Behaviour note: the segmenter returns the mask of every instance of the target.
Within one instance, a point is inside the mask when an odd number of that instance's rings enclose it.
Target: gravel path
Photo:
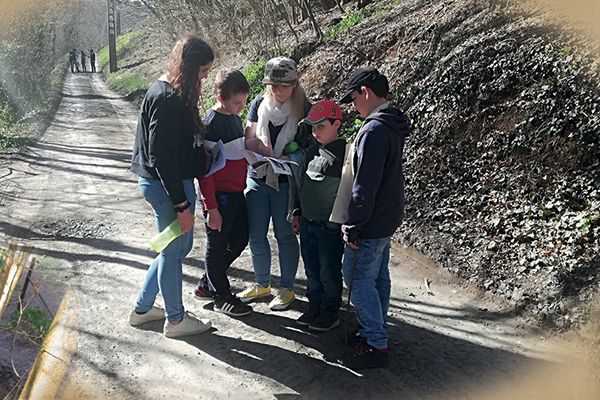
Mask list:
[[[299,300],[288,312],[270,312],[266,302],[255,304],[254,313],[236,320],[210,310],[212,304],[194,299],[192,289],[203,268],[204,227],[197,224],[195,246],[184,267],[184,302],[188,310],[213,320],[213,332],[176,341],[163,337],[160,322],[138,329],[131,328],[125,320],[153,254],[147,244],[154,231],[150,209],[137,192],[136,180],[128,168],[138,110],[107,88],[100,75],[80,74],[67,76],[64,98],[53,123],[41,139],[0,168],[0,187],[4,194],[1,205],[0,238],[18,237],[33,245],[40,261],[38,268],[53,285],[62,287],[70,296],[68,322],[62,322],[75,338],[76,348],[61,386],[59,397],[115,399],[168,398],[190,399],[259,398],[294,399],[364,398],[438,399],[472,398],[474,391],[505,377],[510,378],[532,363],[544,363],[546,345],[540,333],[527,327],[526,322],[513,317],[505,305],[443,271],[423,257],[396,244],[391,265],[393,288],[390,310],[391,369],[355,373],[333,362],[343,350],[340,330],[318,336],[299,328],[294,322],[308,303]],[[231,269],[233,290],[240,290],[253,278],[248,248]],[[305,281],[301,265],[297,283],[297,293],[303,293]]]

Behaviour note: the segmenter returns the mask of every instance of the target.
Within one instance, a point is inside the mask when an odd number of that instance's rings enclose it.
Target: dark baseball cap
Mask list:
[[[364,68],[359,68],[352,72],[347,81],[345,86],[344,95],[340,98],[339,102],[344,104],[352,101],[350,94],[354,91],[359,89],[364,86],[365,87],[370,88],[379,92],[383,92],[387,93],[389,90],[389,85],[386,76],[380,73],[376,68],[370,67],[362,67]]]

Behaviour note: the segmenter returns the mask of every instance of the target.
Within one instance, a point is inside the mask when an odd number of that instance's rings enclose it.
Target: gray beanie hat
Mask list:
[[[269,60],[266,65],[264,75],[263,84],[287,85],[291,85],[295,84],[298,78],[297,68],[295,63],[292,59],[285,57],[277,57]]]

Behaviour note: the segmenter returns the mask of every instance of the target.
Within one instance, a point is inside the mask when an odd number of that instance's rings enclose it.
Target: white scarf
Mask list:
[[[285,103],[281,104],[273,96],[265,96],[258,109],[257,136],[267,148],[272,148],[275,157],[279,158],[283,153],[285,146],[290,142],[294,140],[297,130],[297,126],[299,121],[297,116],[292,116],[292,98],[288,99]],[[274,147],[271,142],[269,130],[269,121],[275,126],[279,126],[283,125],[280,132],[277,137]]]

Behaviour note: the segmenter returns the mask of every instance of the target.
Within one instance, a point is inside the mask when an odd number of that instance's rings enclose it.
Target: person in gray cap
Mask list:
[[[271,250],[267,236],[270,220],[273,219],[273,227],[278,246],[279,262],[281,274],[280,289],[268,306],[274,310],[284,310],[294,301],[295,296],[293,288],[299,260],[299,244],[287,218],[290,186],[286,175],[272,176],[256,176],[250,175],[247,181],[246,197],[248,210],[249,240],[255,277],[255,283],[237,295],[244,302],[248,302],[271,295]],[[263,82],[266,86],[265,93],[257,96],[252,103],[249,109],[245,131],[246,148],[262,155],[280,158],[287,150],[305,146],[312,138],[310,129],[304,127],[298,128],[298,124],[306,115],[311,106],[298,80],[298,74],[295,62],[287,57],[275,57],[266,63]]]
[[[352,192],[345,222],[342,226],[345,245],[343,260],[343,275],[356,311],[359,328],[357,333],[352,339],[352,348],[342,359],[343,364],[354,369],[385,367],[389,365],[386,323],[391,287],[390,275],[388,267],[391,237],[401,223],[404,215],[404,182],[402,157],[405,140],[411,132],[410,123],[403,113],[389,105],[387,99],[389,87],[387,78],[374,68],[369,67],[356,69],[348,79],[341,103],[352,103],[364,121],[353,143],[354,151],[352,158]]]

